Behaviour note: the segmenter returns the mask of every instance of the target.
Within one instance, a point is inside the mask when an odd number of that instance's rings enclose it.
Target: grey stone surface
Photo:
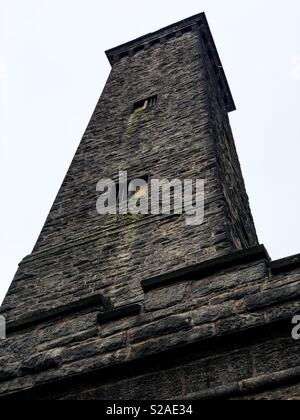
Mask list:
[[[167,308],[174,305],[174,304],[178,304],[182,302],[186,293],[187,293],[190,286],[190,283],[186,284],[176,284],[166,288],[158,290],[151,291],[145,295],[145,310],[150,312],[153,311]]]
[[[139,280],[183,267],[257,244],[257,240],[247,197],[223,99],[220,95],[219,81],[214,72],[214,64],[207,51],[215,49],[202,38],[202,26],[192,30],[132,56],[123,58],[114,64],[106,85],[32,254],[22,262],[3,305],[13,308],[6,313],[9,321],[37,310],[47,310],[73,301],[75,297],[84,298],[97,292],[109,297],[116,306],[144,299]],[[120,169],[127,170],[130,178],[148,174],[150,178],[203,178],[206,182],[206,221],[202,226],[187,227],[184,217],[165,218],[160,216],[122,217],[100,217],[96,211],[96,183],[106,177],[116,179]],[[158,95],[157,106],[135,116],[131,113],[134,102],[154,94]],[[248,232],[249,240],[245,238],[241,225]],[[203,31],[209,31],[204,22]]]
[[[6,340],[0,342],[0,398],[73,399],[104,399],[245,398],[270,399],[274,396],[300,398],[298,385],[299,343],[291,339],[291,319],[300,309],[300,275],[297,256],[277,265],[274,274],[268,257],[260,256],[250,262],[233,262],[230,267],[220,267],[218,257],[231,255],[238,250],[251,250],[258,242],[227,113],[234,108],[204,15],[200,15],[188,20],[188,30],[182,31],[185,21],[107,53],[113,65],[108,81],[32,254],[22,261],[1,310],[8,320],[19,327],[10,331]],[[184,217],[101,217],[96,214],[96,183],[103,177],[116,177],[120,169],[129,171],[130,178],[147,174],[151,177],[184,178],[204,178],[206,182],[205,222],[202,226],[186,227]],[[207,261],[217,264],[213,274],[198,278],[196,274],[175,284],[143,292],[140,281]],[[105,325],[98,325],[97,313],[140,303],[141,311],[120,319],[109,318]],[[156,107],[135,115],[131,112],[135,102],[156,94],[158,98]],[[94,303],[88,308],[73,303],[98,294],[105,297],[107,305]],[[35,316],[73,304],[71,311],[50,320]],[[137,43],[146,43],[171,33],[175,35],[137,52],[133,49]],[[36,317],[35,325],[17,323],[25,317]]]

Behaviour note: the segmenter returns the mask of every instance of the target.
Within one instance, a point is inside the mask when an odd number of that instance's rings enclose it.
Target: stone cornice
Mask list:
[[[51,378],[39,383],[34,384],[30,381],[22,390],[6,390],[0,393],[0,400],[19,399],[30,399],[38,393],[49,395],[54,392],[63,390],[72,385],[73,386],[80,383],[93,383],[97,384],[100,379],[107,376],[114,377],[119,377],[120,373],[125,372],[125,377],[128,378],[129,372],[138,375],[140,370],[143,372],[148,369],[148,366],[163,365],[165,369],[173,367],[179,360],[189,355],[198,354],[199,351],[204,348],[228,345],[228,337],[231,337],[230,343],[248,343],[260,341],[261,337],[265,337],[266,332],[274,334],[282,332],[286,333],[290,324],[289,316],[286,314],[281,319],[261,325],[254,325],[246,329],[231,331],[221,336],[217,336],[209,337],[173,347],[167,350],[162,349],[142,357],[124,361],[117,362],[108,366],[104,365],[90,370],[58,378]],[[217,399],[221,397],[233,397],[240,394],[243,389],[243,394],[251,394],[260,391],[266,387],[277,386],[282,383],[288,384],[299,378],[299,370],[291,369],[281,372],[277,372],[248,380],[243,381],[192,395],[189,395],[185,398],[192,399]],[[251,390],[246,384],[253,384]]]
[[[142,287],[145,292],[155,289],[168,286],[173,284],[191,279],[196,280],[194,279],[200,280],[219,271],[238,265],[244,264],[261,259],[264,259],[270,262],[270,258],[263,244],[255,247],[248,249],[231,253],[217,258],[212,259],[196,265],[187,267],[174,272],[166,273],[150,279],[146,279],[141,282]]]
[[[18,320],[7,323],[7,332],[10,333],[16,332],[23,329],[35,326],[41,323],[49,321],[53,321],[58,318],[66,316],[96,306],[99,308],[112,308],[112,307],[106,298],[101,294],[95,294],[88,297],[59,307],[44,311],[35,312],[30,315]]]
[[[273,274],[277,274],[287,272],[294,269],[299,268],[300,268],[300,254],[298,254],[292,256],[275,261],[274,260],[271,264],[271,269]]]
[[[111,65],[113,66],[123,58],[130,57],[143,50],[148,50],[154,47],[155,45],[164,43],[168,40],[175,37],[179,37],[183,34],[190,31],[198,31],[201,37],[215,69],[216,75],[219,79],[219,83],[222,89],[227,107],[228,112],[234,111],[236,109],[226,76],[216,47],[204,12],[196,15],[161,29],[155,32],[146,35],[106,51],[106,54]]]

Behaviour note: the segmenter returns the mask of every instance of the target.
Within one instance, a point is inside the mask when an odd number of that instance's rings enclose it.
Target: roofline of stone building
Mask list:
[[[40,382],[32,382],[31,376],[25,377],[27,383],[23,383],[23,389],[5,389],[0,394],[0,400],[6,399],[31,398],[36,395],[50,395],[54,392],[61,392],[69,386],[90,386],[103,377],[127,377],[128,372],[137,376],[145,373],[150,365],[153,370],[159,370],[162,366],[171,368],[175,366],[178,361],[197,356],[204,349],[212,348],[229,347],[233,350],[238,346],[244,346],[263,341],[267,334],[274,336],[289,336],[291,327],[291,317],[299,313],[299,306],[294,304],[299,301],[300,292],[298,284],[287,282],[274,288],[264,288],[258,292],[254,290],[252,294],[245,293],[245,312],[239,314],[234,320],[225,318],[225,322],[219,330],[202,330],[201,334],[187,341],[182,338],[172,346],[153,348],[150,352],[148,346],[140,353],[133,353],[129,358],[127,352],[124,360],[117,358],[111,364],[111,359],[107,359],[110,364],[96,365],[84,371],[71,373],[65,376],[57,377],[50,375]],[[147,281],[141,281],[146,294],[157,288],[164,288],[180,281],[184,283],[188,281],[198,282],[206,276],[211,276],[219,272],[235,270],[237,265],[241,267],[247,264],[265,262],[270,277],[283,274],[283,279],[288,272],[300,268],[300,254],[272,262],[263,244],[252,248],[234,252],[183,270],[178,270]],[[37,324],[59,318],[68,313],[79,312],[91,305],[98,314],[97,318],[100,325],[116,320],[134,316],[139,317],[141,306],[136,303],[125,307],[114,308],[102,299],[102,295],[96,295],[77,303],[62,307],[43,314],[35,314],[28,318],[7,325],[9,333],[17,333],[33,327]],[[249,395],[297,382],[300,377],[300,368],[289,369],[263,374],[259,376],[185,396],[189,399],[214,399]],[[8,377],[3,381],[8,383],[11,379]],[[207,325],[208,319],[202,324]]]
[[[164,273],[154,278],[145,279],[141,280],[141,286],[145,293],[158,288],[164,288],[181,282],[185,282],[190,280],[197,281],[217,273],[233,268],[238,265],[246,264],[261,260],[265,260],[269,266],[271,275],[286,274],[300,267],[300,254],[295,255],[279,260],[272,261],[264,245],[259,245],[248,249],[236,251],[226,255],[202,262],[202,263],[188,267],[172,272]],[[48,311],[35,312],[26,317],[8,322],[7,329],[10,333],[14,333],[23,329],[29,328],[44,322],[58,318],[65,315],[79,312],[86,308],[98,306],[100,313],[99,322],[104,323],[112,320],[125,318],[130,315],[137,315],[140,311],[140,307],[139,302],[121,307],[115,308],[106,303],[103,294],[94,294],[84,299],[78,300],[62,306],[54,308]],[[5,312],[8,308],[0,307],[0,314]]]
[[[227,111],[230,112],[236,110],[235,104],[233,98],[216,46],[206,17],[205,13],[201,13],[165,27],[159,30],[113,48],[106,51],[107,58],[112,66],[123,58],[130,57],[143,50],[147,50],[155,46],[156,44],[165,42],[173,37],[180,36],[186,32],[194,30],[199,30],[201,34],[209,56],[212,62],[216,72],[216,75],[219,79],[221,88],[224,94],[224,98],[227,105]]]
[[[263,324],[258,322],[251,326],[230,331],[223,335],[208,337],[173,346],[170,348],[143,355],[140,357],[125,361],[117,361],[113,364],[95,368],[57,378],[49,376],[45,381],[34,383],[29,383],[22,389],[8,390],[0,395],[0,401],[23,399],[35,399],[37,394],[43,400],[42,394],[49,396],[56,392],[62,392],[69,387],[81,384],[81,388],[87,385],[96,384],[101,379],[107,377],[115,378],[119,376],[127,378],[134,374],[136,376],[145,374],[148,366],[152,366],[152,371],[159,370],[158,366],[164,366],[170,369],[180,360],[184,359],[188,355],[199,354],[205,348],[219,348],[223,345],[228,345],[228,339],[232,344],[239,343],[262,341],[268,334],[275,335],[278,331],[285,334],[290,328],[291,322],[289,313]],[[260,392],[294,384],[300,379],[300,367],[295,367],[290,369],[282,370],[278,372],[263,374],[256,377],[239,381],[235,381],[231,384],[221,386],[185,396],[177,396],[173,400],[215,400],[250,395]]]

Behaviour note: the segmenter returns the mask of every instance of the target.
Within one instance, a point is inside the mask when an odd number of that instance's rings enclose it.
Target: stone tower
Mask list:
[[[107,56],[112,66],[111,73],[90,122],[32,253],[22,261],[0,311],[7,321],[7,339],[0,342],[0,398],[85,399],[234,398],[253,397],[281,395],[285,393],[300,395],[294,385],[299,372],[296,344],[291,338],[290,322],[298,307],[299,257],[271,263],[264,246],[259,246],[230,126],[228,115],[235,107],[217,51],[204,14],[200,14],[108,51]],[[101,178],[117,180],[119,171],[127,171],[130,179],[143,178],[149,182],[153,178],[205,179],[205,220],[200,226],[186,226],[184,215],[99,215],[96,210],[96,185]]]

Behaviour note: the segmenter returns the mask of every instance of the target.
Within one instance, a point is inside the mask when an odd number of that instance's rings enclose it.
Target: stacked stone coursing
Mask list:
[[[278,394],[278,389],[285,384],[285,396],[295,392],[294,382],[300,374],[298,344],[291,336],[291,318],[300,310],[300,257],[298,267],[289,270],[286,265],[276,274],[272,274],[272,265],[262,247],[257,247],[252,255],[248,251],[235,254],[231,262],[221,259],[228,268],[214,272],[213,264],[210,269],[212,274],[206,275],[205,267],[201,266],[192,274],[187,271],[179,277],[173,272],[174,283],[167,286],[157,283],[154,288],[146,289],[144,302],[139,313],[125,318],[108,320],[102,325],[97,322],[97,315],[102,308],[88,309],[46,322],[12,332],[2,346],[0,395],[23,391],[18,397],[27,398],[33,397],[63,399],[67,398],[130,399],[214,398],[218,397],[239,398],[257,393],[256,397],[260,399],[260,392],[269,389],[269,398]],[[221,261],[215,260],[217,268]]]
[[[291,318],[299,309],[299,257],[272,264],[265,250],[259,246],[227,114],[235,108],[205,16],[201,14],[107,52],[113,67],[105,88],[32,254],[22,261],[1,310],[8,322],[8,339],[0,342],[0,398],[82,399],[109,399],[236,398],[286,396],[296,397],[298,388],[293,385],[299,377],[297,343],[291,339]],[[100,178],[117,178],[119,170],[127,170],[130,178],[144,177],[205,179],[205,222],[200,226],[186,227],[185,216],[118,216],[100,217],[96,211],[96,185]],[[134,103],[157,94],[157,106],[132,116]]]

